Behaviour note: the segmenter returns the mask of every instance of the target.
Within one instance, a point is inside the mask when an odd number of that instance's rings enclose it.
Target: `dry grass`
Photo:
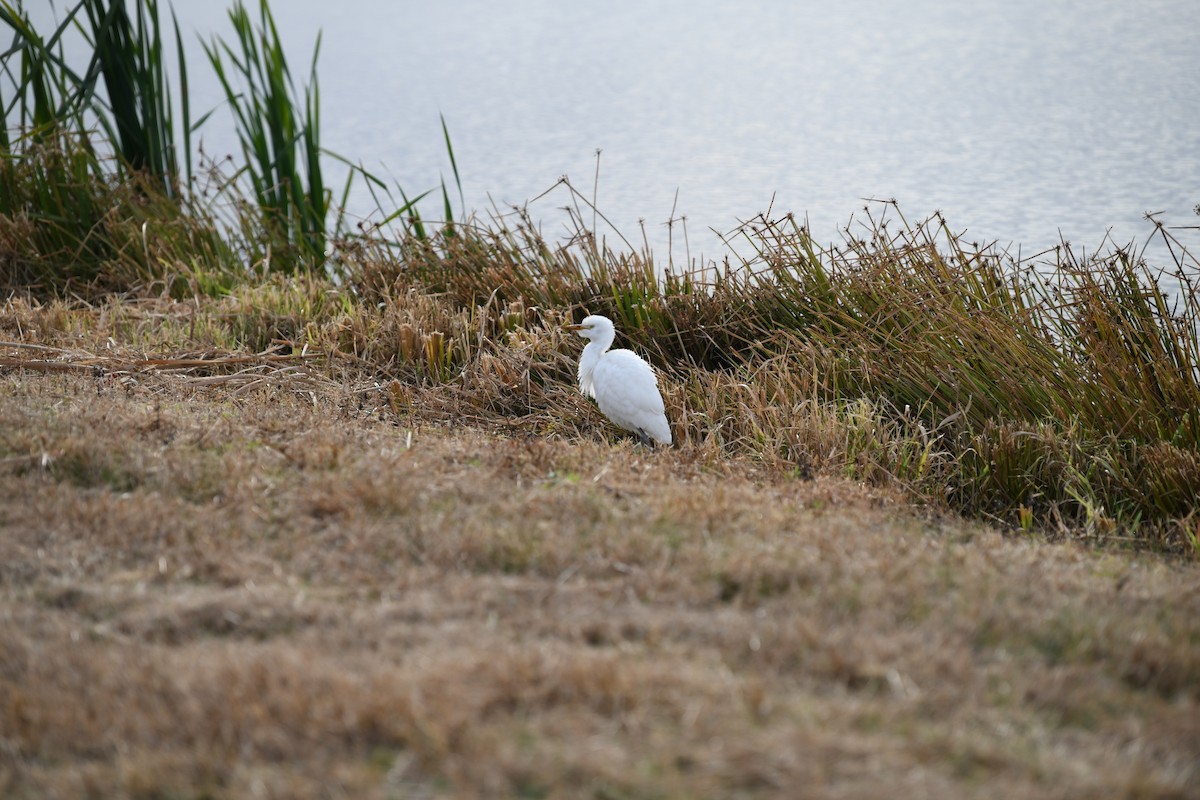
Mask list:
[[[103,322],[46,306],[36,313],[11,306],[4,337],[25,342],[0,354],[11,360],[88,363],[87,369],[0,369],[0,793],[7,797],[592,797],[1190,797],[1200,790],[1200,565],[1044,542],[909,508],[895,489],[846,482],[816,462],[805,472],[729,456],[711,441],[719,426],[671,451],[646,452],[618,440],[573,392],[552,346],[537,340],[506,350],[486,348],[454,385],[371,382],[349,356],[318,372],[301,360],[228,363],[229,353],[163,349],[175,362],[149,363],[180,320],[153,319],[154,308]],[[508,370],[514,382],[507,417],[496,388]],[[513,359],[547,362],[541,382]],[[670,402],[703,415],[681,386]],[[822,433],[816,409],[804,428],[814,438]]]
[[[387,318],[419,298],[442,309],[441,319],[424,314],[425,347],[411,347],[398,359],[372,343],[395,338],[355,337],[367,362],[440,380],[477,370],[485,345],[502,343],[504,333],[546,331],[568,314],[602,313],[614,319],[621,334],[673,380],[680,437],[708,442],[723,453],[790,462],[800,471],[832,467],[859,479],[894,483],[921,499],[999,522],[1101,540],[1122,540],[1177,553],[1200,553],[1200,411],[1200,303],[1195,288],[1200,262],[1165,226],[1155,220],[1151,237],[1173,255],[1161,269],[1145,262],[1135,247],[1112,244],[1090,254],[1067,244],[1022,260],[1001,249],[965,242],[939,215],[911,226],[892,202],[868,206],[837,245],[819,245],[793,215],[751,220],[735,234],[748,257],[687,272],[656,268],[652,254],[607,250],[569,209],[575,233],[567,244],[550,246],[527,217],[517,214],[431,238],[405,238],[397,250],[364,244],[347,252],[345,267],[358,298]],[[537,364],[562,351],[551,336]]]

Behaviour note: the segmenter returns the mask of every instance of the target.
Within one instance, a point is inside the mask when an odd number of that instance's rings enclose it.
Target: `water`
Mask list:
[[[1091,250],[1110,232],[1119,243],[1146,237],[1143,212],[1159,212],[1169,225],[1200,226],[1192,207],[1200,203],[1200,6],[1193,0],[981,0],[696,2],[621,0],[594,5],[535,0],[514,3],[279,0],[273,6],[295,73],[304,74],[318,29],[324,32],[319,68],[325,146],[392,176],[411,194],[451,179],[438,113],[450,127],[468,209],[525,204],[566,175],[589,196],[600,156],[599,207],[629,239],[641,244],[640,218],[658,255],[667,245],[666,220],[685,215],[691,255],[721,255],[716,234],[768,208],[807,215],[817,236],[831,240],[868,197],[894,198],[912,221],[939,210],[971,239],[1034,252],[1065,238]],[[230,30],[219,2],[175,0],[184,29],[205,36]],[[207,109],[221,99],[199,46],[191,47],[194,107]],[[218,113],[203,130],[209,152],[233,150],[232,125]],[[531,206],[549,234],[562,232],[561,191]],[[362,215],[374,206],[362,190],[351,197],[351,210]],[[680,226],[675,225],[675,255],[682,255]],[[1196,231],[1182,231],[1186,243],[1196,246]]]

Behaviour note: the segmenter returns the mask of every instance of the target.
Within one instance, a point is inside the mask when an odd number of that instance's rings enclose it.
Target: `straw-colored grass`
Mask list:
[[[778,797],[1192,796],[1200,787],[1200,601],[1196,563],[1028,540],[949,516],[916,513],[896,491],[835,477],[848,431],[840,411],[817,404],[788,418],[814,456],[803,475],[774,462],[728,455],[727,441],[756,434],[725,421],[669,450],[647,451],[617,437],[562,377],[570,359],[546,359],[553,373],[539,384],[520,353],[554,353],[558,334],[520,329],[507,348],[473,353],[471,373],[450,383],[376,382],[349,357],[341,366],[207,349],[155,354],[152,340],[173,341],[188,315],[177,304],[105,305],[92,310],[8,303],[0,373],[0,785],[4,797]],[[877,410],[864,405],[856,436],[886,441],[897,433],[868,426]],[[669,390],[673,412],[704,385]],[[56,373],[32,364],[79,365]],[[496,384],[511,378],[502,406]]]

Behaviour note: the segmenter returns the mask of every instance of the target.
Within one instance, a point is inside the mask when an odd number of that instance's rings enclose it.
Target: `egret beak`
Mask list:
[[[585,329],[585,326],[578,324],[569,325],[564,327],[564,330],[569,331],[577,331]]]

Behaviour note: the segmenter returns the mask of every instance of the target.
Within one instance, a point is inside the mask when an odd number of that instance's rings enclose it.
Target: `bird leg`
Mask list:
[[[652,449],[654,448],[654,443],[640,427],[635,431],[641,444]]]

